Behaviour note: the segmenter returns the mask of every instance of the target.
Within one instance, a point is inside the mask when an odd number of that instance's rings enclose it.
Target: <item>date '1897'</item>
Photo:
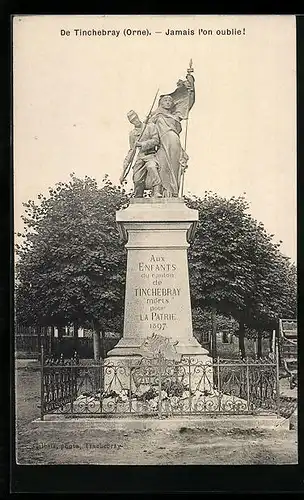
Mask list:
[[[167,325],[166,323],[150,323],[149,327],[154,330],[163,331]]]

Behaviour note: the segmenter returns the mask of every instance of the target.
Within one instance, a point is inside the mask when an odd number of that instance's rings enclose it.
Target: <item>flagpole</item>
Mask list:
[[[185,153],[186,151],[187,142],[188,126],[189,113],[190,103],[190,96],[192,89],[188,87],[188,103],[187,107],[186,126],[185,131],[184,148]],[[185,170],[182,170],[181,179],[180,193],[180,197],[184,196],[183,195],[184,185],[184,180]],[[193,72],[194,70],[192,66],[193,62],[192,63],[192,59],[190,59],[189,68],[187,69],[187,73],[189,74]]]

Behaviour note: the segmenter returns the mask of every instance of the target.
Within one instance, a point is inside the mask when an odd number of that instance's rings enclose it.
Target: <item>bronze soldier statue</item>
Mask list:
[[[140,198],[143,197],[145,189],[151,190],[151,197],[162,197],[161,188],[161,180],[159,174],[159,166],[156,157],[156,153],[160,143],[158,131],[154,123],[143,123],[139,118],[136,112],[132,110],[127,114],[128,119],[134,126],[129,135],[129,141],[130,149],[124,161],[123,172],[120,178],[122,184],[126,176],[134,155],[135,148],[140,148],[133,167],[134,197]]]

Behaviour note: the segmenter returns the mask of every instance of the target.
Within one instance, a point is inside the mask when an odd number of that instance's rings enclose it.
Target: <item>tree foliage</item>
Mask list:
[[[192,196],[185,199],[188,206],[199,211],[199,220],[194,241],[189,250],[189,272],[193,307],[214,308],[220,313],[232,317],[251,328],[261,329],[274,328],[279,317],[294,316],[296,312],[296,268],[279,250],[280,244],[274,243],[272,235],[267,233],[262,223],[257,222],[248,212],[249,204],[243,196],[227,199],[206,191],[204,198]]]
[[[212,311],[207,309],[202,309],[199,307],[192,310],[193,331],[199,336],[201,334],[205,334],[205,337],[210,336],[212,331]],[[216,312],[216,331],[222,333],[224,332],[228,334],[236,334],[238,330],[239,326],[237,321],[233,317],[217,313]]]
[[[19,234],[23,241],[17,247],[16,282],[16,311],[19,322],[26,324],[55,325],[59,326],[76,322],[80,326],[93,326],[99,328],[109,325],[123,315],[124,293],[126,265],[126,251],[120,242],[115,220],[115,211],[128,202],[128,197],[124,190],[116,187],[110,182],[107,176],[103,179],[102,186],[98,187],[96,180],[86,177],[78,180],[72,173],[70,182],[57,184],[55,189],[49,189],[49,197],[38,195],[39,204],[31,200],[24,204],[25,212],[23,218],[25,229],[24,235]]]

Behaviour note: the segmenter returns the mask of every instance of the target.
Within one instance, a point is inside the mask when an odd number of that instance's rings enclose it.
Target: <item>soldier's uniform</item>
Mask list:
[[[134,197],[142,197],[145,189],[152,189],[152,196],[157,195],[161,196],[160,192],[161,186],[161,181],[158,170],[158,162],[156,158],[156,152],[160,142],[157,129],[154,123],[150,122],[145,126],[143,123],[141,127],[136,127],[130,132],[129,137],[130,150],[125,160],[125,164],[128,163],[136,142],[140,139],[141,146],[135,163],[133,168]],[[141,138],[140,136],[144,127],[146,127]]]

